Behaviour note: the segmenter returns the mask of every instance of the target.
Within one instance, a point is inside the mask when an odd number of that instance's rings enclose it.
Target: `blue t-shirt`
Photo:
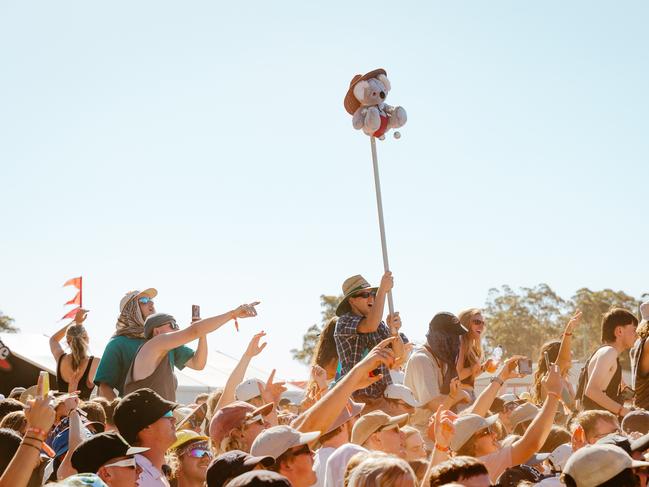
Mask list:
[[[94,384],[105,383],[119,391],[119,396],[123,395],[124,382],[130,366],[134,359],[138,350],[146,340],[142,338],[134,338],[123,336],[117,336],[111,338],[106,347],[99,363],[94,380]],[[174,349],[169,352],[169,358],[172,366],[182,370],[186,364],[194,355],[194,350],[186,346],[181,346]]]

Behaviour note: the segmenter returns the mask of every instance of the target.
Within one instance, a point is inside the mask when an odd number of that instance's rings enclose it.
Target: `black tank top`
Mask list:
[[[90,356],[85,370],[78,382],[79,398],[83,400],[88,400],[94,388],[94,384],[90,389],[87,385],[88,378],[94,357]],[[64,354],[59,357],[57,365],[57,384],[60,392],[68,392],[69,385],[63,378],[61,372],[61,363],[63,358],[70,354]]]
[[[622,376],[622,371],[618,357],[616,361],[617,366],[613,376],[604,392],[609,398],[622,405],[623,402],[620,397],[620,388]],[[584,385],[584,392],[582,402],[582,410],[605,410],[607,409],[592,400],[585,394],[585,388],[588,382],[588,377],[586,377],[586,381]],[[585,366],[587,371],[591,359],[592,359],[592,354]]]
[[[643,374],[640,370],[640,361],[646,339],[647,338],[637,339],[630,352],[632,372],[632,387],[635,391],[634,405],[639,408],[648,409],[649,407],[649,374]]]

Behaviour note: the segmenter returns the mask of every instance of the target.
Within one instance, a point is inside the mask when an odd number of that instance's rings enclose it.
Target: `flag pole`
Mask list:
[[[83,299],[82,288],[83,290],[83,285],[82,276],[80,276],[79,281],[80,286],[79,289],[79,308],[82,308]]]
[[[389,266],[385,231],[382,201],[380,181],[376,146],[375,137],[370,136],[373,167],[378,216],[381,241],[384,271],[389,271]],[[394,308],[392,296],[392,292],[390,290],[387,295],[389,313],[394,314]]]

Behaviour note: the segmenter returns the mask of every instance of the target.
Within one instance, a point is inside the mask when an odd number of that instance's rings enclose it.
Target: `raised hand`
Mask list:
[[[74,319],[75,324],[80,325],[84,322],[87,316],[88,310],[83,309],[79,309],[76,313]]]
[[[449,386],[450,390],[449,392],[449,396],[453,404],[464,402],[470,402],[471,400],[470,396],[465,390],[461,388],[461,383],[458,377],[456,377],[450,380]]]
[[[260,393],[263,400],[264,404],[271,403],[279,403],[280,398],[281,394],[287,390],[285,386],[285,382],[283,381],[274,382],[274,377],[277,370],[273,369],[266,383],[265,387],[259,386]]]
[[[378,344],[359,362],[355,365],[350,373],[353,373],[357,383],[357,389],[362,389],[380,380],[383,376],[383,374],[374,375],[374,371],[381,365],[391,368],[395,362],[394,353],[390,347],[397,337],[391,337],[385,339]]]
[[[260,340],[267,335],[263,330],[253,336],[249,343],[247,348],[244,354],[249,357],[253,357],[261,353],[268,343],[265,342],[260,345]]]
[[[51,398],[47,397],[43,398],[42,395],[43,386],[42,381],[42,376],[39,376],[37,386],[37,398],[27,401],[27,406],[24,411],[28,427],[39,429],[48,432],[53,425],[56,415],[54,409],[51,404]]]
[[[521,355],[515,355],[510,358],[504,361],[498,376],[503,382],[511,378],[521,378],[525,376],[516,372],[517,365],[519,360],[526,358]]]
[[[564,333],[568,334],[572,334],[574,330],[579,324],[581,321],[582,316],[582,312],[580,310],[576,310],[575,314],[573,315],[566,325]]]
[[[392,290],[394,283],[394,279],[391,271],[386,271],[382,277],[381,280],[379,289],[384,292],[388,292]]]
[[[388,327],[393,335],[396,335],[399,331],[402,325],[401,319],[398,311],[393,314],[388,314],[386,321]]]
[[[312,366],[310,374],[312,379],[318,386],[319,390],[323,390],[327,388],[327,378],[325,369],[320,366],[316,364]]]
[[[552,393],[558,396],[560,395],[563,385],[559,368],[556,364],[552,364],[548,372],[542,380],[542,386],[548,394]]]
[[[457,419],[457,415],[449,410],[445,410],[443,406],[440,405],[430,421],[427,432],[428,437],[438,445],[444,448],[448,448],[451,440],[455,433],[454,421]]]
[[[256,308],[254,307],[261,303],[257,301],[249,304],[245,304],[241,305],[234,310],[233,311],[233,318],[247,318],[257,316]]]

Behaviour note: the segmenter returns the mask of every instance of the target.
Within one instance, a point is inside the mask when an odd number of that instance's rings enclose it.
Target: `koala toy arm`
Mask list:
[[[353,126],[354,129],[359,130],[363,128],[365,117],[366,108],[364,107],[359,107],[355,112],[353,116],[352,122]]]

